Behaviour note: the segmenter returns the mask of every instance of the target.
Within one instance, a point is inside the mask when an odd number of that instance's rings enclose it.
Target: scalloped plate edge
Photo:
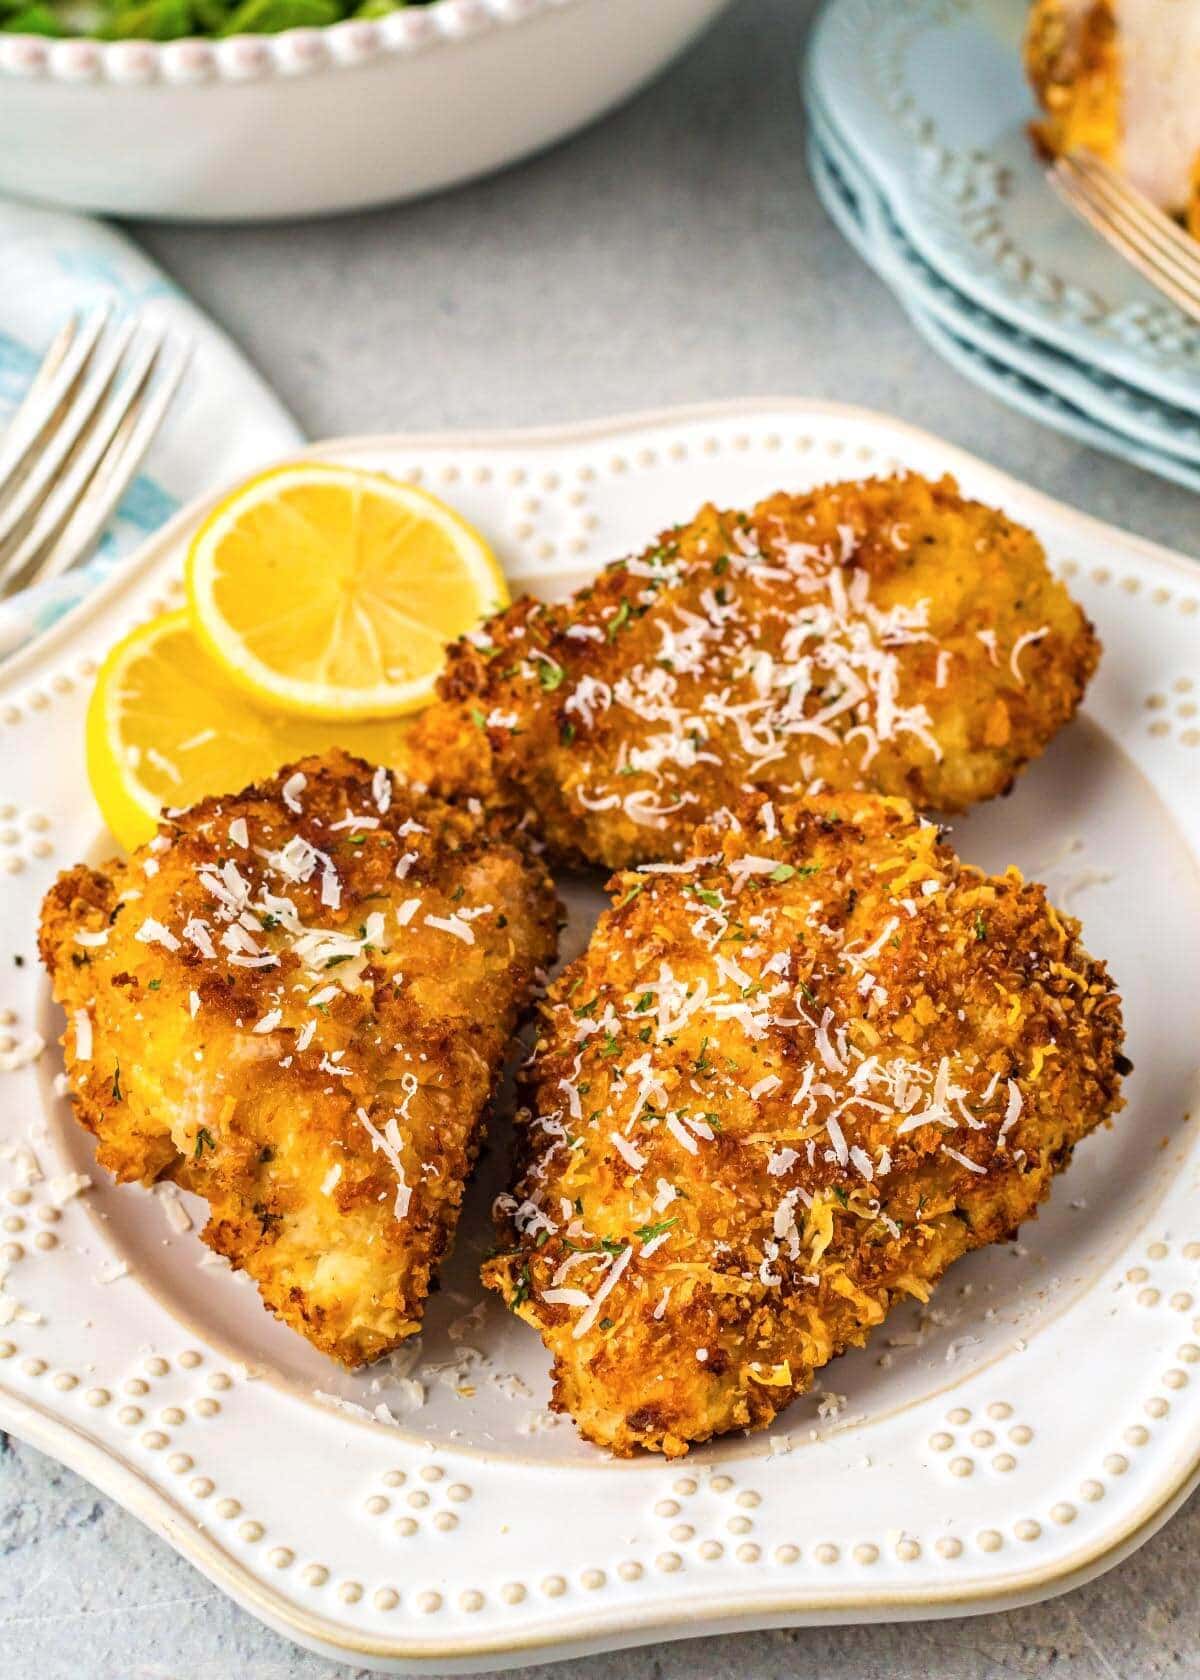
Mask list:
[[[372,1637],[301,1609],[281,1593],[273,1591],[192,1522],[181,1508],[121,1459],[90,1441],[82,1431],[0,1386],[0,1425],[82,1476],[150,1528],[240,1606],[280,1634],[330,1659],[369,1658],[384,1672],[399,1674],[476,1673],[509,1669],[531,1656],[541,1663],[671,1640],[792,1626],[851,1625],[880,1621],[938,1619],[1025,1607],[1083,1586],[1129,1557],[1163,1527],[1200,1483],[1200,1453],[1182,1465],[1176,1480],[1140,1507],[1119,1531],[1060,1560],[1056,1567],[1019,1571],[969,1595],[960,1588],[873,1593],[767,1596],[748,1593],[689,1605],[687,1621],[657,1605],[638,1611],[626,1606],[619,1616],[577,1617],[529,1630],[515,1639],[400,1640]]]
[[[1014,491],[1048,518],[1065,519],[1106,540],[1117,537],[1122,545],[1145,559],[1180,571],[1192,585],[1198,581],[1196,563],[1181,553],[1069,506],[930,432],[889,415],[858,405],[783,395],[758,397],[629,412],[594,420],[507,430],[445,431],[426,433],[362,434],[324,438],[258,469],[265,472],[285,460],[338,458],[370,451],[464,450],[471,451],[568,446],[674,425],[742,418],[748,421],[781,414],[887,427],[901,442],[944,452],[948,472],[986,473],[998,493]],[[38,666],[90,625],[96,616],[136,586],[146,571],[179,545],[231,488],[225,484],[181,509],[121,567],[53,625],[0,666],[0,694],[18,682],[33,680]]]

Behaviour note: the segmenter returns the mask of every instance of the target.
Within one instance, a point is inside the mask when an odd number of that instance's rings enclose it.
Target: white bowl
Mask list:
[[[289,217],[345,210],[418,195],[491,171],[552,142],[601,113],[655,75],[729,0],[439,0],[373,21],[352,20],[323,29],[170,43],[51,40],[25,35],[0,35],[0,191],[71,207],[123,215],[202,219]]]

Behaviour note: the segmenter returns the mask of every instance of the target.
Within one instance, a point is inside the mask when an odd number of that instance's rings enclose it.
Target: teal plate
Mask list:
[[[1015,366],[1007,354],[991,356],[978,340],[967,339],[922,305],[915,294],[896,288],[896,296],[918,331],[934,351],[967,378],[1038,421],[1089,446],[1164,477],[1195,491],[1200,491],[1200,467],[1189,466],[1185,461],[1153,450],[1095,420],[1091,415]],[[813,122],[809,146],[809,165],[815,186],[832,219],[865,261],[888,281],[873,232],[879,209],[859,180],[849,178],[823,144],[819,124]]]
[[[808,76],[822,107],[913,250],[942,282],[1004,324],[1102,374],[1192,414],[1200,414],[1200,326],[1188,320],[1066,210],[1048,188],[1026,132],[1035,107],[1021,65],[1020,36],[1027,8],[1008,0],[828,0],[812,34]]]
[[[914,299],[924,311],[957,336],[976,346],[986,356],[1027,376],[1105,425],[1139,443],[1200,467],[1200,417],[1190,411],[1172,406],[1042,343],[990,313],[954,289],[928,266],[907,240],[821,104],[819,93],[811,85],[807,90],[808,115],[821,147],[844,181],[853,183],[872,246],[872,264],[894,291]]]

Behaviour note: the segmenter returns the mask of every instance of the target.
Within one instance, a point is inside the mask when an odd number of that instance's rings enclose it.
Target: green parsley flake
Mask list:
[[[631,616],[631,609],[629,601],[623,598],[616,613],[609,623],[607,631],[607,637],[610,642],[614,641],[618,633]]]

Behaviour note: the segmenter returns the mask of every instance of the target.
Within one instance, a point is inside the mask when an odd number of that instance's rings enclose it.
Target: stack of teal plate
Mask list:
[[[891,288],[929,344],[964,374],[1050,426],[1187,486],[1200,489],[1200,326],[1186,318],[1064,207],[1047,184],[1026,132],[1035,107],[1023,73],[1020,48],[1025,9],[1019,0],[829,0],[814,29],[804,73],[813,178],[824,203],[850,242]]]

